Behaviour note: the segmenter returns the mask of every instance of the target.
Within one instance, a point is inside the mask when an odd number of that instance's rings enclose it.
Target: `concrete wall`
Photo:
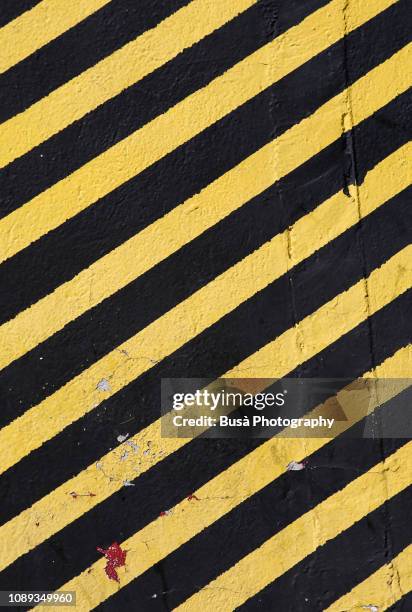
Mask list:
[[[362,440],[360,433],[346,438],[194,439],[161,437],[160,388],[161,378],[257,378],[270,380],[282,377],[409,378],[412,372],[411,317],[412,298],[410,92],[411,79],[410,6],[404,0],[60,0],[3,0],[0,6],[0,369],[0,590],[75,590],[78,609],[223,611],[236,609],[273,611],[412,610],[411,444],[404,438]],[[401,391],[384,394],[373,408],[396,411],[411,404],[408,384]]]

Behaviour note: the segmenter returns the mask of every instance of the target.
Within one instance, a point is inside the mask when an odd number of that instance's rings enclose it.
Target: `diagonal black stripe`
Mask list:
[[[23,557],[19,559],[0,574],[0,588],[5,589],[55,589],[98,559],[95,547],[105,542],[122,541],[157,517],[163,509],[172,507],[221,471],[255,448],[263,440],[195,440],[135,480],[136,486],[123,489]],[[369,326],[365,322],[290,374],[294,376],[333,377],[342,376],[356,378],[371,367]],[[372,317],[379,341],[375,344],[376,358],[381,362],[410,341],[411,327],[404,314],[412,304],[412,291],[404,294]],[[394,329],[390,323],[394,320],[399,320],[399,325]],[[74,441],[71,457],[75,454],[76,445]],[[49,463],[49,471],[55,466]]]
[[[15,19],[38,4],[39,4],[41,0],[2,0],[1,4],[0,15],[0,27],[4,26],[8,23]]]
[[[199,590],[301,516],[344,487],[405,444],[405,439],[378,440],[336,439],[308,457],[306,470],[298,473],[287,472],[238,506],[160,562],[162,575],[168,584],[163,598],[158,565],[154,566],[119,591],[96,609],[101,610],[127,609],[133,601],[145,602],[147,609],[156,610],[156,605],[162,603],[169,609],[174,609]],[[258,610],[324,610],[332,596],[343,589],[348,581],[356,579],[357,572],[366,571],[369,563],[384,563],[385,550],[384,531],[375,532],[368,560],[367,549],[371,538],[364,539],[364,529],[354,529],[357,539],[353,538],[351,530],[315,555],[311,555],[281,579],[282,583],[273,596],[269,593],[252,599]],[[379,409],[400,413],[412,398],[412,387],[395,399]],[[349,562],[347,547],[339,548],[341,541],[348,539],[357,561]],[[353,428],[353,435],[361,436],[364,423]],[[333,568],[335,580],[329,571],[322,572],[321,568]],[[151,601],[154,593],[158,594],[160,601]],[[273,442],[273,452],[276,457],[276,442]],[[312,569],[317,573],[314,581]],[[209,501],[200,501],[196,503],[212,503]],[[331,554],[339,550],[335,558]]]
[[[281,11],[275,26],[268,26],[267,3],[261,1],[166,64],[124,91],[9,165],[0,174],[0,191],[2,195],[1,215],[8,213],[66,176],[180,101],[202,87],[279,34],[300,21],[309,13],[328,0],[312,0],[303,4],[297,0],[293,0],[286,11]],[[394,23],[395,31],[399,28],[399,46],[405,37],[403,33],[405,19],[401,19],[400,24]]]
[[[343,139],[329,147],[241,209],[100,305],[86,313],[0,373],[0,389],[4,398],[0,423],[4,425],[21,414],[30,406],[35,404],[138,331],[274,235],[298,219],[345,185],[344,173],[345,143]],[[353,130],[353,136],[358,158],[358,181],[362,181],[366,172],[405,141],[408,132],[392,126],[403,122],[404,98],[400,98]],[[268,223],[262,223],[263,214]],[[214,253],[209,258],[204,253]]]
[[[72,28],[0,76],[0,123],[21,112],[37,101],[127,43],[145,31],[152,28],[191,0],[138,0],[112,0],[112,1]]]
[[[388,563],[408,545],[412,542],[412,523],[405,508],[409,508],[412,500],[412,486],[389,500],[351,527],[310,555],[236,610],[242,611],[265,610],[273,609],[274,602],[281,609],[305,610],[312,612],[324,610],[339,598],[382,566]],[[373,604],[373,601],[365,601],[365,605]]]
[[[0,508],[0,519],[4,522],[60,484],[89,465],[111,449],[118,433],[136,433],[160,417],[160,378],[204,375],[211,377],[220,375],[292,326],[296,320],[301,320],[337,294],[345,290],[361,278],[363,273],[362,247],[371,253],[366,273],[378,266],[403,246],[401,241],[408,242],[404,228],[412,214],[409,203],[411,187],[356,226],[329,244],[293,270],[290,276],[285,275],[213,326],[78,421],[71,425],[0,476],[0,489],[7,492],[7,503]],[[20,493],[20,482],[27,483],[24,497]],[[294,296],[290,295],[290,280],[293,280]],[[379,338],[373,329],[375,342],[379,344]],[[49,465],[51,455],[54,459],[52,470]],[[72,457],[70,462],[64,461],[68,454]]]
[[[404,44],[408,36],[403,12],[380,16],[348,37],[345,50],[340,42],[207,130],[153,166],[9,260],[0,267],[0,284],[7,299],[0,296],[0,322],[5,321],[41,298],[176,206],[211,182],[296,122],[307,116],[323,103]],[[5,203],[22,189],[35,184],[40,179],[43,160],[49,160],[53,166],[61,153],[65,160],[57,167],[66,168],[67,158],[63,148],[60,154],[57,149],[44,153],[43,157],[33,153],[30,159],[35,160],[36,168],[10,168],[11,182],[6,169],[4,183],[0,177],[0,190]],[[94,146],[104,129],[100,126],[96,137],[83,131],[69,140],[77,155],[82,146]],[[114,110],[101,123],[108,126],[110,135],[117,134],[128,122],[122,119],[114,130],[110,117],[118,121],[118,116]],[[144,98],[132,106],[141,109],[143,114],[153,105],[145,87],[142,91]],[[382,29],[389,18],[394,34],[390,39],[382,35]],[[345,56],[349,76],[345,78],[343,64]],[[319,84],[318,74],[329,75]],[[273,100],[277,100],[275,118],[273,114]],[[172,69],[171,84],[178,78]],[[171,85],[170,90],[179,94],[179,88]],[[35,176],[37,181],[25,180],[28,176]],[[368,53],[371,44],[374,48],[374,54]],[[168,98],[167,90],[159,99]],[[189,84],[193,75],[187,71]],[[186,79],[179,79],[185,88]],[[221,53],[221,48],[216,45],[217,53]],[[127,114],[133,117],[137,111]],[[245,28],[239,27],[242,34]]]

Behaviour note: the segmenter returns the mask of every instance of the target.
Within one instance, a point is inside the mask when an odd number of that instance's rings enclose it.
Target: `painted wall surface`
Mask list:
[[[406,439],[169,439],[160,437],[160,379],[188,377],[218,378],[348,377],[412,378],[411,35],[411,3],[399,0],[1,0],[0,13],[0,590],[76,591],[78,609],[210,612],[237,610],[287,612],[412,610],[412,442]],[[389,394],[379,400],[391,411],[397,399]],[[406,386],[403,405],[410,405],[412,390]]]

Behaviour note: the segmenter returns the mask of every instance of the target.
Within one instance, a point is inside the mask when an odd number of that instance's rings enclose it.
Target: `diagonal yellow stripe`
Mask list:
[[[358,189],[357,198],[349,198],[341,191],[327,200],[311,213],[299,220],[285,232],[275,237],[254,253],[188,299],[180,304],[36,406],[31,409],[0,431],[0,473],[5,470],[59,431],[123,387],[202,330],[194,331],[191,322],[191,313],[208,312],[209,318],[204,321],[203,330],[245,299],[286,272],[292,266],[297,264],[356,223],[360,209],[362,217],[366,216],[409,184],[409,170],[405,158],[412,145],[406,145],[383,161],[367,174],[364,182]],[[153,348],[146,353],[151,359],[126,359],[142,353],[142,347],[151,345],[159,347],[157,354],[153,355]],[[110,379],[111,390],[103,394],[95,387],[102,378]],[[231,285],[230,301],[219,308],[219,292],[226,293]],[[263,275],[260,285],[253,271],[269,269],[270,275]],[[246,285],[232,282],[241,277],[248,280]],[[289,241],[292,246],[292,253],[285,247]],[[117,379],[115,385],[112,374],[115,370]],[[216,304],[213,310],[208,306],[212,303]],[[0,337],[4,346],[5,340],[0,332]]]
[[[272,151],[265,148],[249,158],[167,215],[144,230],[82,272],[71,281],[66,283],[7,323],[0,327],[0,367],[4,367],[62,328],[68,323],[121,288],[192,240],[275,181]],[[405,162],[412,153],[412,144],[408,144],[379,165],[383,171],[371,173],[366,186],[361,189],[363,199],[368,192],[366,205],[371,210],[379,203],[385,202],[409,184],[412,179],[412,168]],[[276,146],[280,148],[296,130],[300,132],[293,161],[297,166],[328,143],[307,137],[316,132],[327,115],[322,108],[310,118],[286,133],[284,138],[277,139]],[[353,225],[357,219],[357,208],[355,200],[350,200],[341,192],[330,201],[335,202],[336,211],[343,202],[341,220],[345,229],[349,227],[347,217]],[[390,170],[392,164],[393,170],[387,182],[381,174]],[[316,213],[312,217],[312,223],[317,223]],[[159,240],[163,236],[168,236],[168,240]],[[332,134],[326,132],[328,139]]]
[[[353,588],[349,593],[344,595],[331,605],[325,612],[340,612],[344,610],[356,611],[360,612],[366,609],[368,605],[374,605],[379,612],[386,610],[398,601],[406,594],[412,590],[412,545],[409,545],[389,563],[383,566],[362,582]]]
[[[33,53],[107,4],[110,0],[70,0],[70,8],[63,0],[44,0],[34,7],[0,29],[0,74],[4,72]]]
[[[341,0],[333,0],[331,3],[253,54],[213,81],[137,131],[0,221],[1,244],[0,261],[10,257],[41,236],[81,211],[179,146],[293,70],[340,38],[345,32],[336,25],[342,22]],[[393,71],[401,93],[411,84],[407,68],[411,60],[411,47],[406,47],[390,60],[372,72],[387,81],[387,73]],[[354,0],[348,20],[347,31],[363,23],[388,5],[392,4],[394,0],[379,0],[372,4]],[[378,108],[394,96],[388,98],[386,88],[371,90],[365,100],[365,108]],[[0,128],[0,142],[16,143],[15,133],[25,133],[15,127],[7,134]],[[51,117],[43,117],[42,124],[50,123]]]
[[[386,501],[412,484],[412,442],[409,442],[385,461],[375,466],[365,474],[357,478],[344,488],[289,525],[212,582],[177,608],[180,612],[207,609],[221,612],[232,611],[309,555],[381,505]]]
[[[5,470],[62,429],[117,391],[207,327],[259,290],[285,273],[292,266],[297,264],[356,223],[359,218],[359,211],[365,217],[409,184],[411,173],[405,157],[412,145],[405,145],[378,165],[366,175],[364,183],[358,188],[357,197],[348,198],[342,191],[331,197],[311,213],[299,220],[291,227],[199,291],[143,330],[39,404],[29,410],[0,431],[0,473]],[[192,313],[208,313],[202,325],[195,330],[191,320]],[[111,390],[103,394],[95,387],[101,378],[110,379]],[[255,270],[269,270],[257,281]],[[134,359],[133,354],[146,354],[149,358]],[[228,293],[228,287],[232,287],[227,302],[220,296]],[[149,349],[151,344],[158,346],[156,355]],[[116,372],[116,384],[110,372]],[[209,307],[210,302],[215,305],[213,311]],[[287,250],[288,241],[292,248]],[[240,285],[239,278],[245,279]]]
[[[188,443],[188,439],[160,439],[160,419],[132,439],[141,448],[147,448],[147,441],[151,442],[149,453],[140,456],[140,463],[136,465],[134,454],[129,463],[118,460],[126,446],[115,449],[75,477],[68,481],[0,528],[0,570],[56,532],[123,487],[124,481],[134,479],[168,455]],[[276,354],[276,359],[271,360],[270,377],[281,378],[300,364],[319,352],[366,319],[368,312],[364,282],[360,281],[347,291],[341,294],[283,334],[269,345]],[[412,247],[401,251],[379,269],[372,272],[368,279],[368,288],[370,303],[369,314],[373,314],[411,286],[412,280]],[[247,374],[252,377],[261,377],[261,351],[256,354],[256,367],[253,367],[253,357],[246,360],[248,367]],[[69,495],[71,491],[95,493],[95,497],[78,498],[74,505]],[[299,346],[299,338],[304,338],[308,348]],[[410,369],[410,352],[405,362]],[[15,542],[12,548],[6,544],[11,541]],[[25,438],[23,432],[19,439]],[[243,370],[241,363],[238,371]],[[285,444],[292,444],[289,439]]]
[[[342,134],[341,116],[348,104],[349,97],[355,125],[375,111],[378,105],[395,96],[402,87],[404,78],[400,76],[400,83],[393,72],[394,62],[399,76],[403,74],[403,65],[392,59],[358,81],[348,90],[328,101],[313,114],[258,151],[196,195],[104,257],[47,296],[0,327],[0,369],[4,367],[62,328],[69,322],[127,284],[237,208],[327,146]],[[386,99],[379,95],[368,103],[364,100],[376,87],[385,87]],[[406,164],[399,177],[403,185],[412,179],[412,169]],[[385,181],[381,181],[380,192],[385,195]],[[356,207],[349,210],[356,215]]]
[[[0,142],[8,143],[0,151],[0,167],[4,166],[58,132],[172,59],[185,49],[191,46],[254,4],[258,0],[220,0],[218,11],[211,0],[193,0],[191,3],[177,11],[154,28],[147,31],[137,38],[57,89],[22,113],[0,125]],[[55,0],[70,16],[72,13],[61,0]]]
[[[200,501],[194,504],[185,500],[176,505],[170,515],[152,522],[123,543],[124,548],[132,552],[128,555],[127,571],[119,576],[123,587],[207,527],[281,475],[290,461],[303,459],[329,442],[329,439],[277,439],[267,441],[260,447],[214,478],[195,493]],[[78,604],[81,610],[91,609],[118,591],[118,586],[108,580],[102,580],[104,568],[104,560],[100,560],[64,586],[64,588],[76,590]],[[377,368],[376,376],[407,376],[411,373],[411,347],[400,351]],[[362,481],[365,486],[370,477],[367,473]],[[292,545],[296,534],[289,532]],[[389,395],[381,400],[386,401],[392,397]],[[364,377],[369,377],[371,373],[366,373]],[[369,472],[376,472],[376,468]]]
[[[340,130],[339,118],[335,117],[331,111],[336,104],[335,98],[312,115],[257,152],[171,212],[83,271],[72,280],[66,283],[7,323],[0,327],[0,368],[4,367],[62,328],[69,322],[124,286],[209,228],[280,178],[317,153],[333,141]],[[412,181],[412,169],[406,164],[400,170],[400,175],[390,182],[390,190],[384,179],[379,187],[382,202],[398,191],[394,184],[406,185],[405,180]],[[280,150],[293,148],[282,170],[272,162]],[[403,155],[408,156],[411,147],[405,147]],[[167,235],[169,240],[157,240]],[[356,213],[356,208],[350,208],[351,212]],[[154,242],[158,246],[153,249]]]
[[[36,406],[30,409],[0,431],[0,473],[5,470],[75,420],[130,382],[203,329],[217,320],[245,299],[286,272],[291,267],[302,261],[358,221],[359,208],[363,218],[409,184],[410,172],[404,155],[411,148],[408,144],[387,158],[366,175],[364,183],[358,188],[357,198],[348,198],[342,191],[333,196],[288,229],[184,302],[156,321]],[[206,312],[209,318],[205,320],[202,328],[194,332],[190,314]],[[151,343],[158,346],[158,353],[147,352],[149,359],[135,359],[132,354],[140,354],[144,346],[149,347]],[[95,387],[101,378],[109,378],[111,389],[104,394]],[[254,270],[271,270],[262,279],[262,285],[258,284]],[[219,296],[228,292],[228,287],[232,287],[228,304]],[[233,281],[241,278],[245,279],[242,285]],[[210,313],[209,303],[215,303],[215,308]],[[288,251],[286,247],[288,240],[292,248]],[[116,385],[113,378],[112,372],[116,372]]]

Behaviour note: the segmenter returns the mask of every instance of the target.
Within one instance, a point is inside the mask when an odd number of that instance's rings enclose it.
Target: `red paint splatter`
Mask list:
[[[97,551],[104,555],[106,557],[107,561],[105,568],[105,571],[109,579],[116,580],[114,581],[120,582],[116,569],[120,567],[125,565],[126,559],[127,551],[120,549],[122,548],[115,542],[106,550],[97,547]]]
[[[190,501],[195,500],[200,501],[200,499],[194,494],[192,494],[188,496],[187,500]]]
[[[70,492],[69,494],[73,499],[77,499],[79,497],[94,497],[97,495],[91,492],[83,494],[79,494],[75,492]]]
[[[165,511],[160,512],[160,517],[164,517],[169,515],[172,514],[172,510],[170,509]]]

